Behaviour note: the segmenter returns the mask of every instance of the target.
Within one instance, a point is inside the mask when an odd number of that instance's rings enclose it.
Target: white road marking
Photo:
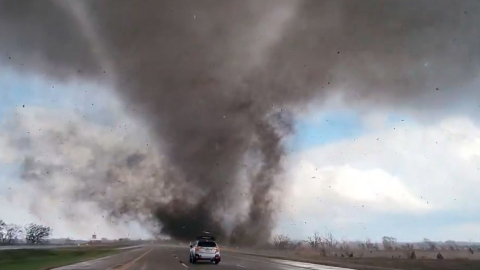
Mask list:
[[[236,266],[243,268],[245,268],[247,267],[237,264]]]
[[[278,266],[279,264],[280,263],[276,263],[260,260],[255,259],[246,257],[241,257],[230,255],[225,255],[228,257],[232,257],[240,259],[244,259],[252,261],[264,263],[272,265],[274,265]]]
[[[183,263],[181,264],[186,268],[190,268],[188,266]]]

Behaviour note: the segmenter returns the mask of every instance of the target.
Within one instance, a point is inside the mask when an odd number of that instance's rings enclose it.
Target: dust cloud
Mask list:
[[[461,102],[466,99],[478,98],[479,94],[456,91],[458,84],[473,82],[479,71],[480,39],[478,33],[480,3],[476,1],[252,1],[88,1],[76,2],[50,1],[0,1],[0,63],[23,72],[35,72],[56,80],[82,79],[113,83],[115,90],[135,112],[135,116],[145,120],[161,146],[158,150],[165,159],[160,174],[156,168],[149,174],[155,176],[152,185],[159,187],[168,185],[168,198],[151,204],[142,204],[143,212],[152,214],[161,225],[161,232],[180,239],[191,239],[205,229],[234,243],[262,242],[268,240],[274,226],[282,185],[283,138],[292,132],[292,121],[295,110],[314,101],[321,101],[338,93],[347,103],[383,107],[434,108]],[[104,198],[101,204],[113,213],[137,211],[138,206],[130,203],[129,198],[151,196],[132,189],[133,194]],[[152,162],[146,155],[123,152],[121,173],[135,172],[134,168]],[[102,164],[103,155],[93,155],[90,162]],[[97,201],[98,197],[85,191],[79,195]],[[116,177],[107,175],[97,181],[110,181]],[[135,183],[143,185],[141,175]],[[26,159],[25,168],[32,166]],[[24,179],[33,177],[25,172]]]

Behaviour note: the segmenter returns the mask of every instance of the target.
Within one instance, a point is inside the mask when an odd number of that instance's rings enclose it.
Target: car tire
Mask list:
[[[192,263],[192,257],[190,253],[189,258],[189,262]]]
[[[196,262],[196,260],[194,256],[192,256],[191,260],[192,264],[195,264]]]
[[[221,260],[216,260],[214,261],[215,265],[218,265],[220,261]]]

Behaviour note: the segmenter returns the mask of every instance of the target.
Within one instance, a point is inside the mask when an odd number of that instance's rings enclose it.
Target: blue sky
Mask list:
[[[295,151],[303,151],[319,145],[335,142],[340,140],[356,138],[365,132],[362,122],[358,114],[352,111],[346,110],[339,110],[337,111],[329,111],[324,113],[320,113],[314,116],[303,119],[297,119],[294,125],[296,133],[294,135],[287,143],[287,149]]]
[[[453,169],[438,167],[447,176],[431,188],[419,189],[414,182],[430,177],[422,167],[412,168],[408,161],[421,155],[429,160],[428,166],[435,166],[445,159],[453,158],[452,163],[465,164],[474,171],[475,164],[455,157],[456,149],[475,149],[465,144],[479,137],[477,131],[470,128],[461,131],[470,134],[469,140],[454,141],[449,134],[451,128],[464,125],[469,119],[453,120],[425,126],[416,121],[411,115],[374,110],[362,113],[340,106],[334,109],[319,109],[295,119],[295,133],[286,140],[287,159],[292,158],[296,162],[289,162],[285,167],[291,185],[299,194],[285,194],[285,200],[293,202],[298,209],[293,212],[283,211],[280,216],[277,230],[290,234],[295,238],[303,238],[315,230],[322,231],[326,226],[338,235],[356,239],[370,238],[379,239],[384,235],[391,235],[407,241],[420,240],[424,237],[444,240],[457,237],[461,240],[475,239],[480,241],[480,219],[471,214],[480,209],[472,200],[467,210],[439,197],[431,203],[439,207],[430,209],[423,208],[420,196],[434,197],[440,193],[442,186],[458,181],[461,190],[467,190],[476,175],[467,175],[465,183],[448,177]],[[17,111],[32,108],[45,108],[55,113],[70,111],[80,115],[84,120],[100,126],[105,126],[118,120],[118,111],[122,109],[120,102],[100,85],[84,82],[56,83],[34,75],[19,74],[7,69],[0,69],[0,124],[0,138],[11,135],[4,125]],[[19,181],[18,169],[19,163],[7,163],[0,158],[0,198],[5,201],[11,184]],[[416,140],[414,136],[431,136],[445,138],[445,143],[452,143],[444,151],[450,151],[443,157],[433,152],[427,146],[413,147],[408,143]],[[331,191],[328,187],[358,181],[350,176],[353,169],[365,183],[359,191]],[[378,189],[380,181],[390,181],[408,194],[404,202],[387,186]],[[377,166],[376,171],[368,170],[359,166],[365,160],[354,153],[358,149],[371,149],[367,158],[370,165]],[[315,196],[315,189],[322,189],[323,206],[328,203],[328,207],[316,205],[309,196]],[[382,193],[383,199],[365,199],[370,189]],[[339,160],[329,160],[326,156],[336,152],[345,153]],[[315,178],[301,176],[310,170],[314,173],[320,172],[321,177]],[[473,192],[455,194],[460,198],[474,198]],[[0,219],[8,220],[10,212],[0,210]],[[68,227],[56,228],[65,235],[73,233]],[[393,133],[394,128],[405,134],[405,141]],[[403,174],[404,170],[418,170],[418,179],[410,179],[417,171]],[[473,228],[470,233],[455,233],[460,228]],[[378,136],[389,142],[379,147]],[[36,220],[26,214],[23,220]],[[29,213],[28,208],[17,213]],[[362,204],[368,205],[364,210],[360,208]],[[370,119],[368,113],[376,117]],[[295,222],[291,223],[290,218],[294,218]],[[301,166],[312,167],[307,169]]]
[[[112,110],[119,106],[118,101],[111,98],[109,93],[99,85],[87,82],[73,81],[67,83],[63,82],[57,82],[32,74],[20,74],[6,68],[0,69],[0,84],[2,88],[0,95],[0,120],[4,119],[18,108],[29,107],[41,107],[53,109],[64,109],[74,111],[83,115],[91,121],[100,121],[106,124],[112,116],[110,115]]]

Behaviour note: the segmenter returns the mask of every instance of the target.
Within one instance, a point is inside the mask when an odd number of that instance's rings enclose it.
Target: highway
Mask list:
[[[209,263],[202,263],[190,264],[188,258],[188,248],[168,246],[148,246],[134,250],[126,251],[116,255],[63,267],[57,268],[54,270],[176,270],[197,269],[208,270],[206,269],[225,270],[242,270],[246,269],[257,270],[303,270],[307,269],[318,270],[346,270],[346,268],[340,268],[288,261],[257,257],[228,252],[222,252],[222,261],[217,265]]]

